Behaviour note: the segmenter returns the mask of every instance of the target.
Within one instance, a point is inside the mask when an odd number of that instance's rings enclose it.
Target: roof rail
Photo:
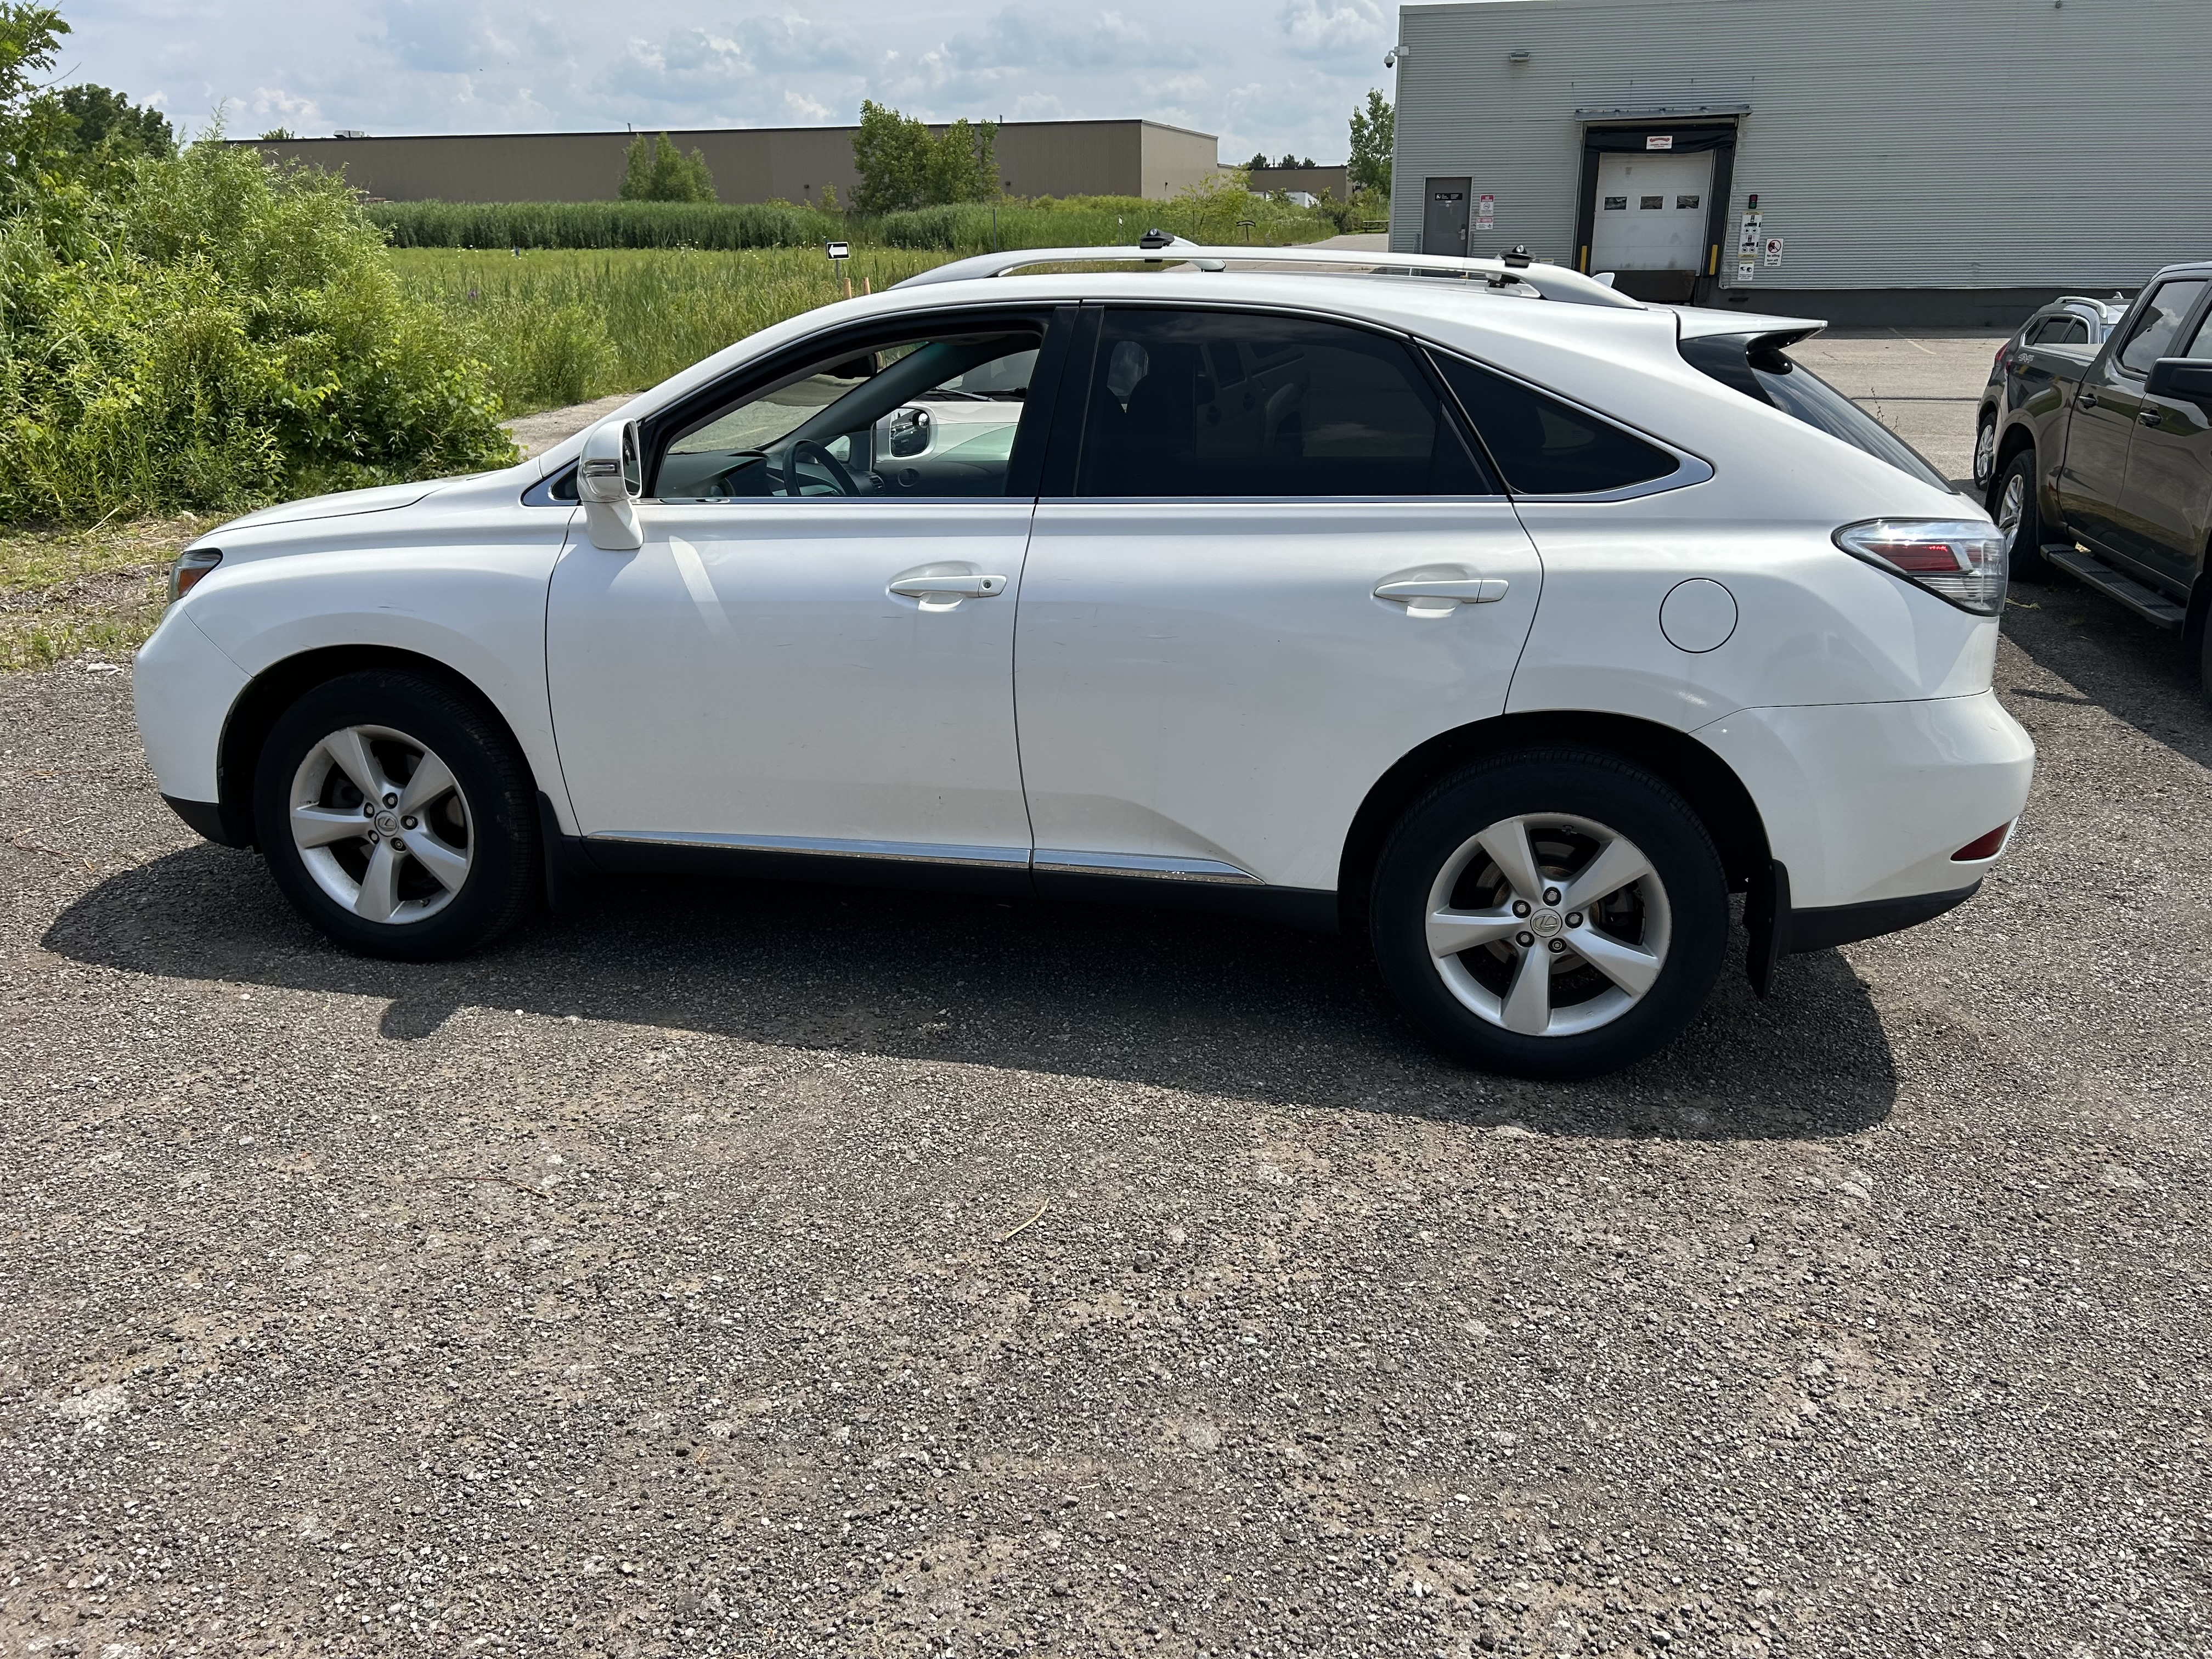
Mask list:
[[[1224,270],[1231,263],[1308,265],[1322,270],[1357,270],[1481,277],[1498,288],[1530,288],[1545,299],[1594,306],[1643,309],[1641,303],[1587,276],[1557,264],[1468,257],[1370,252],[1343,248],[1209,246],[1177,238],[1158,247],[1099,246],[1028,249],[974,256],[927,270],[896,285],[904,287],[1002,276],[1039,264],[1072,263],[1159,263],[1174,258],[1211,272]]]

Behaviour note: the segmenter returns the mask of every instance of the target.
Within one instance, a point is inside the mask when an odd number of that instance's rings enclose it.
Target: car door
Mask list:
[[[840,336],[688,400],[643,426],[641,547],[620,552],[572,543],[553,574],[546,623],[547,665],[561,763],[578,823],[587,836],[609,839],[1025,867],[1030,841],[1018,775],[1011,687],[1014,605],[1034,501],[1036,427],[1027,394],[1048,330],[1046,315],[954,313]]]
[[[2143,392],[2132,441],[2122,501],[2122,520],[2142,562],[2178,593],[2185,593],[2198,572],[2212,525],[2212,410],[2191,400]],[[2212,301],[2207,301],[2186,345],[2172,343],[2161,356],[2212,361]]]
[[[1510,504],[1465,443],[1438,388],[1407,341],[1346,324],[1239,309],[1088,307],[1064,391],[1059,430],[1081,433],[1071,454],[1058,437],[1023,577],[1014,662],[1022,757],[1040,891],[1075,877],[1135,876],[1334,890],[1346,833],[1364,795],[1391,763],[1437,732],[1498,712],[1537,602],[1541,569]]]
[[[2142,560],[2145,551],[2141,536],[2122,512],[2129,453],[2144,407],[2142,384],[2149,366],[2166,350],[2206,289],[2204,279],[2184,278],[2163,282],[2145,301],[2125,331],[2100,354],[2075,391],[2062,463],[2053,480],[2059,507],[2069,529],[2127,560]]]

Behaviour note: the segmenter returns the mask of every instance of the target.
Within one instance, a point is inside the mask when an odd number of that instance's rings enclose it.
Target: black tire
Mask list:
[[[2200,623],[2198,632],[2198,671],[2202,692],[2208,703],[2212,703],[2212,623]],[[2208,560],[2198,578],[2199,582],[2212,580],[2212,560]]]
[[[412,961],[439,960],[465,955],[489,943],[520,919],[543,884],[534,787],[526,762],[500,720],[472,696],[427,678],[397,671],[369,671],[346,675],[307,690],[278,719],[258,757],[253,794],[257,836],[276,882],[301,914],[339,945],[362,954]],[[324,770],[323,794],[337,804],[312,805],[316,812],[348,812],[366,803],[323,749],[334,733],[376,727],[402,738],[387,748],[376,739],[378,763],[392,780],[406,763],[408,744],[441,760],[456,786],[440,807],[451,824],[441,832],[461,847],[466,871],[450,889],[433,881],[421,855],[447,847],[433,836],[405,860],[386,853],[398,874],[390,890],[404,897],[388,921],[367,920],[325,890],[334,868],[365,888],[369,835],[307,853],[295,841],[292,816],[295,786],[312,756]]]
[[[1572,1079],[1615,1070],[1647,1056],[1673,1039],[1697,1013],[1717,977],[1724,953],[1729,921],[1727,884],[1719,857],[1699,817],[1675,789],[1644,769],[1606,751],[1560,748],[1516,751],[1479,762],[1438,782],[1406,812],[1382,849],[1370,888],[1370,933],[1380,971],[1401,1006],[1425,1033],[1448,1052],[1487,1071],[1533,1079]],[[1476,836],[1515,818],[1530,818],[1538,879],[1571,880],[1602,845],[1565,823],[1546,829],[1547,818],[1599,828],[1630,842],[1656,879],[1606,901],[1617,915],[1538,909],[1530,927],[1547,927],[1562,947],[1573,937],[1654,945],[1660,963],[1646,990],[1592,1029],[1539,1036],[1510,1030],[1499,1021],[1523,957],[1544,961],[1545,1008],[1557,1019],[1595,1018],[1628,996],[1571,948],[1538,957],[1551,947],[1525,932],[1445,957],[1431,954],[1428,931],[1431,895]],[[1503,916],[1514,901],[1501,866],[1480,851],[1450,881],[1446,904]],[[1536,901],[1547,903],[1570,889],[1546,886]],[[1486,1015],[1472,1004],[1488,996],[1497,1005]]]
[[[1986,508],[2002,526],[2006,499],[2015,478],[2021,483],[2021,514],[2010,550],[2008,574],[2014,580],[2040,584],[2052,580],[2053,569],[2041,551],[2045,532],[2041,520],[2035,451],[2027,447],[2014,453],[1998,471],[1986,497]]]
[[[1984,416],[1978,424],[1975,447],[1972,464],[1972,481],[1976,487],[1988,492],[1994,480],[1994,444],[1996,421],[1994,416]]]

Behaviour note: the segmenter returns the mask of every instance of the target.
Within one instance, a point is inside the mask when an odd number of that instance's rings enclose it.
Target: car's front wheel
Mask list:
[[[1990,492],[1990,510],[2004,540],[2010,578],[2038,583],[2050,580],[2052,569],[2042,552],[2043,528],[2041,525],[2034,451],[2027,448],[2014,454],[2002,470]]]
[[[1440,782],[1407,811],[1386,844],[1374,875],[1370,911],[1371,939],[1382,975],[1407,1012],[1440,1045],[1486,1069],[1524,1077],[1562,1079],[1626,1066],[1667,1043],[1694,1017],[1718,973],[1728,927],[1727,884],[1717,854],[1698,817],[1677,792],[1650,773],[1620,757],[1586,750],[1528,750],[1480,762]]]
[[[430,961],[465,954],[498,936],[524,912],[539,875],[534,801],[526,766],[497,719],[453,690],[426,678],[393,671],[348,674],[309,690],[280,717],[264,746],[256,774],[255,812],[258,840],[276,883],[300,911],[337,943],[366,954]]]

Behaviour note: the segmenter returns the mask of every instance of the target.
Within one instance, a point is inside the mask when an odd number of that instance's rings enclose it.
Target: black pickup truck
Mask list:
[[[2019,343],[2008,347],[2002,370],[2008,380],[1987,505],[2008,539],[2013,578],[2039,582],[2061,568],[2160,627],[2179,629],[2212,698],[2211,580],[2205,575],[2212,531],[2212,262],[2168,266],[2148,284],[2125,317],[2100,344]]]

